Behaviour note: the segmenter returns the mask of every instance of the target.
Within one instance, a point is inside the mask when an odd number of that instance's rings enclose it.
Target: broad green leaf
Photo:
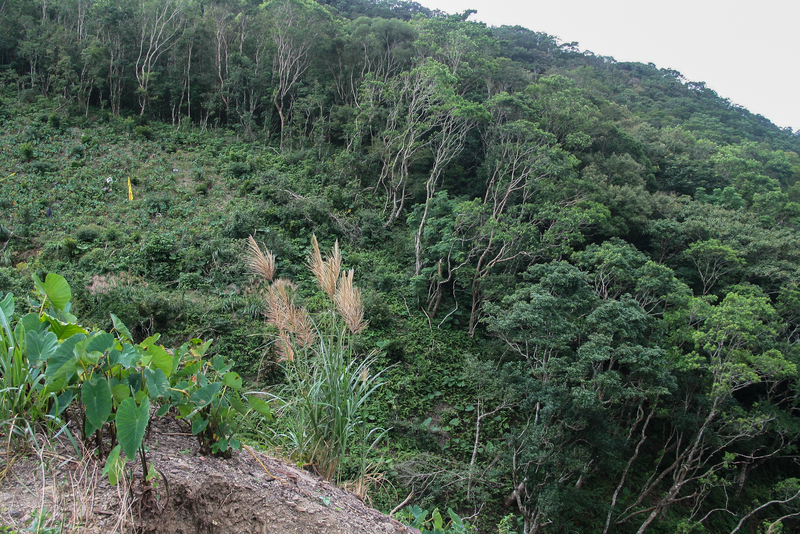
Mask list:
[[[47,329],[49,325],[45,322],[43,322],[39,315],[36,313],[31,312],[23,316],[20,320],[17,327],[18,329],[20,324],[24,327],[26,334],[33,331],[41,333]]]
[[[204,431],[207,427],[209,422],[206,418],[198,417],[192,423],[192,428],[191,430],[193,435],[196,435]]]
[[[40,397],[47,397],[53,394],[57,395],[64,391],[67,386],[67,377],[62,375],[51,381],[47,380],[44,388],[43,388]],[[74,363],[73,366],[74,369]]]
[[[103,475],[107,475],[110,483],[113,487],[124,476],[125,461],[120,455],[121,446],[119,444],[110,452],[103,470]]]
[[[177,379],[192,375],[201,368],[202,362],[199,361],[185,366],[184,368],[177,372],[174,378]]]
[[[41,363],[46,362],[58,347],[58,338],[53,332],[43,332],[29,331],[26,335],[26,354],[30,366],[34,367],[38,367]]]
[[[91,343],[92,339],[87,338],[75,345],[75,353],[78,355],[78,359],[84,368],[94,367],[98,365],[101,357],[102,357],[102,353],[98,352],[89,352],[88,347]]]
[[[127,344],[123,345],[123,351],[118,355],[118,363],[127,369],[134,365],[137,358],[137,353],[133,345]]]
[[[54,309],[60,311],[64,311],[71,298],[71,291],[69,285],[63,276],[53,273],[48,273],[44,283],[34,274],[32,276],[35,286],[40,293],[50,301]]]
[[[258,397],[254,396],[249,396],[251,397],[247,397],[247,401],[254,410],[265,417],[269,420],[273,419],[272,418],[271,410],[269,404],[269,403]]]
[[[247,407],[243,403],[240,398],[238,393],[234,391],[228,397],[229,402],[233,409],[242,415],[246,415],[248,411]]]
[[[115,330],[121,335],[123,339],[127,339],[129,341],[133,341],[133,338],[128,328],[115,314],[111,313],[110,315],[112,320],[114,330]]]
[[[152,345],[155,345],[159,339],[161,335],[157,333],[149,337],[142,341],[139,345],[142,349],[146,349]]]
[[[169,381],[162,369],[145,369],[144,373],[147,385],[148,392],[150,399],[156,399],[160,397],[168,397],[170,393],[170,386]]]
[[[63,341],[55,351],[51,355],[47,363],[45,374],[48,385],[63,377],[69,379],[75,372],[75,363],[77,360],[77,356],[74,351],[75,345],[86,337],[82,334],[76,334]]]
[[[109,351],[116,345],[116,340],[113,335],[106,332],[100,332],[92,337],[86,348],[87,352],[95,352],[104,353]]]
[[[156,414],[157,417],[162,417],[168,412],[171,407],[171,404],[163,404],[158,410]]]
[[[435,508],[432,514],[432,518],[434,522],[434,527],[435,531],[441,531],[443,526],[443,519],[438,509],[439,508]]]
[[[131,391],[136,392],[140,391],[142,387],[142,382],[143,378],[141,373],[137,372],[130,372],[127,381]]]
[[[147,392],[143,390],[139,389],[134,392],[134,398],[137,403],[140,404],[146,399],[148,398]]]
[[[223,437],[221,438],[220,438],[218,442],[212,445],[212,451],[216,453],[217,452],[224,452],[228,450],[228,439]]]
[[[217,373],[222,374],[227,373],[232,367],[233,363],[226,363],[224,359],[221,355],[217,355],[212,358],[210,362],[211,366]]]
[[[224,375],[222,380],[223,384],[236,390],[241,389],[242,385],[242,380],[239,374],[235,372],[228,372]]]
[[[116,385],[112,389],[112,394],[115,401],[119,404],[126,399],[130,397],[130,386],[121,383]]]
[[[454,525],[459,528],[463,529],[464,525],[460,517],[456,514],[455,514],[451,508],[448,508],[447,512],[453,524]]]
[[[81,390],[81,400],[85,407],[85,412],[87,424],[87,434],[91,433],[95,430],[101,428],[108,419],[112,409],[112,400],[111,391],[107,380],[103,377],[95,375],[89,380],[83,383]],[[92,428],[91,432],[89,424]]]
[[[119,442],[126,455],[129,459],[133,460],[138,449],[142,445],[142,441],[146,430],[149,418],[149,410],[150,406],[149,399],[145,398],[140,406],[137,405],[134,399],[129,397],[122,402],[117,411],[116,423]]]
[[[74,389],[69,389],[64,391],[59,395],[55,397],[55,401],[52,405],[50,410],[49,415],[54,416],[59,416],[69,405],[76,396]]]
[[[198,407],[202,407],[210,403],[221,387],[221,383],[212,383],[200,388],[191,395],[190,402],[194,403]]]
[[[74,323],[63,321],[44,312],[43,317],[50,325],[50,330],[57,335],[60,340],[65,340],[76,334],[83,334],[84,338],[89,332],[82,327]]]
[[[151,345],[147,347],[147,353],[150,357],[150,365],[155,368],[162,370],[167,377],[171,375],[173,367],[173,363],[172,358],[168,352],[162,347],[155,345]]]
[[[203,357],[212,343],[214,339],[209,340],[204,343],[199,339],[192,339],[190,349],[191,354],[198,358]]]

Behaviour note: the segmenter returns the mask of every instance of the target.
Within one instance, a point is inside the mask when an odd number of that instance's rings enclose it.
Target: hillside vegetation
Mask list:
[[[597,56],[522,27],[493,28],[406,2],[284,0],[200,3],[188,0],[8,2],[0,5],[0,296],[16,296],[11,319],[22,324],[28,310],[54,329],[63,323],[145,353],[160,343],[176,346],[208,339],[218,383],[232,383],[264,418],[236,421],[236,434],[251,444],[269,442],[297,462],[342,483],[350,482],[386,512],[405,499],[425,510],[449,508],[484,532],[564,533],[789,532],[800,527],[798,344],[800,332],[800,135],[777,127],[674,71]],[[285,401],[339,393],[312,389],[323,360],[346,370],[344,388],[357,398],[330,453],[319,453],[329,434],[308,435],[292,421],[313,421],[337,401]],[[327,290],[314,266],[334,264],[339,253],[342,272],[369,325],[352,325],[340,302],[337,281]],[[309,344],[275,315],[281,290],[295,298],[287,309],[308,318]],[[72,298],[48,311],[48,272],[62,275]],[[272,253],[277,279],[253,276],[253,258]],[[247,388],[274,394],[273,412]],[[151,398],[181,407],[186,399],[149,393]],[[19,415],[4,399],[2,418]],[[112,416],[89,429],[116,424]]]

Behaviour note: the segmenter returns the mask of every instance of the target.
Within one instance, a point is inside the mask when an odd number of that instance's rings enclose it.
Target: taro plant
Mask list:
[[[448,507],[447,513],[450,520],[445,520],[437,508],[430,512],[415,505],[412,505],[395,513],[396,518],[403,523],[419,530],[421,534],[464,534],[476,531],[468,522],[463,520]]]
[[[191,423],[192,434],[198,437],[202,453],[225,457],[230,457],[232,450],[238,450],[242,445],[236,436],[244,418],[254,411],[271,421],[272,416],[269,404],[254,393],[242,393],[243,382],[239,374],[231,370],[233,364],[224,360],[221,356],[217,355],[208,360],[203,360],[211,342],[204,343],[197,338],[188,343],[183,345],[176,354],[183,362],[183,367],[175,374],[172,386],[172,403],[178,410],[180,417]]]
[[[227,456],[240,445],[235,436],[242,418],[253,412],[270,417],[269,404],[254,393],[242,393],[242,380],[220,356],[204,359],[212,341],[191,340],[172,353],[158,343],[158,333],[136,344],[127,326],[114,315],[112,332],[91,331],[81,326],[70,312],[71,291],[65,278],[49,273],[43,282],[34,275],[35,294],[31,302],[35,310],[21,316],[15,313],[15,302],[11,294],[0,299],[0,414],[11,427],[11,434],[24,434],[20,421],[29,428],[38,420],[57,420],[66,411],[78,420],[84,441],[94,441],[100,458],[110,449],[105,471],[113,485],[120,479],[128,459],[133,460],[138,456],[143,468],[145,488],[156,473],[147,460],[144,436],[150,422],[150,405],[160,405],[155,416],[163,416],[173,407],[192,424],[192,432],[200,437],[202,451]]]
[[[377,436],[368,447],[372,446],[386,433],[381,428],[366,432],[365,407],[372,394],[383,385],[383,371],[374,372],[378,354],[358,355],[354,347],[356,336],[366,328],[360,292],[353,282],[354,270],[342,272],[342,258],[337,243],[323,259],[316,237],[312,236],[312,249],[309,255],[308,265],[322,294],[318,300],[322,303],[313,314],[297,302],[296,285],[285,279],[275,279],[275,256],[268,251],[263,251],[251,236],[249,243],[248,264],[251,272],[267,283],[262,291],[267,304],[267,322],[274,328],[276,352],[283,361],[286,381],[281,393],[282,403],[280,409],[282,429],[275,436],[281,444],[289,449],[297,462],[309,465],[327,480],[339,476],[340,462],[360,435],[365,440]],[[362,477],[366,466],[362,463]]]

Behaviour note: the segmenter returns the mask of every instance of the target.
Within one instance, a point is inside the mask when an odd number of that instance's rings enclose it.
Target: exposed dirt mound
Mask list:
[[[22,457],[6,457],[7,472],[0,486],[0,524],[22,528],[44,509],[48,511],[47,525],[63,525],[65,531],[85,533],[132,532],[147,534],[240,534],[248,533],[281,534],[302,533],[307,534],[404,533],[417,532],[364,505],[356,496],[340,489],[311,474],[254,451],[238,451],[228,460],[200,456],[196,440],[176,420],[156,422],[146,442],[150,458],[166,480],[158,480],[153,491],[143,494],[137,484],[131,488],[124,484],[112,488],[102,475],[102,465],[90,455],[81,460],[70,457],[65,446]]]

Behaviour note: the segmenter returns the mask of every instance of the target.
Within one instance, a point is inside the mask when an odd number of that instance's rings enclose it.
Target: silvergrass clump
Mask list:
[[[282,277],[273,281],[258,267],[262,262],[261,257],[275,257],[263,251],[251,240],[247,263],[252,273],[271,284],[262,292],[267,305],[266,321],[278,331],[275,337],[276,352],[284,362],[286,383],[281,392],[282,402],[278,429],[274,430],[276,441],[290,450],[295,460],[308,464],[327,480],[337,478],[342,459],[356,440],[371,441],[370,448],[386,433],[381,429],[367,430],[363,411],[370,397],[383,383],[382,372],[370,372],[376,365],[377,353],[357,357],[353,350],[354,338],[366,328],[360,290],[354,285],[354,270],[342,271],[342,257],[337,242],[329,253],[323,257],[316,237],[312,235],[312,245],[307,264],[321,290],[327,297],[327,308],[312,315],[296,302],[296,285]],[[366,470],[366,458],[362,467]]]

